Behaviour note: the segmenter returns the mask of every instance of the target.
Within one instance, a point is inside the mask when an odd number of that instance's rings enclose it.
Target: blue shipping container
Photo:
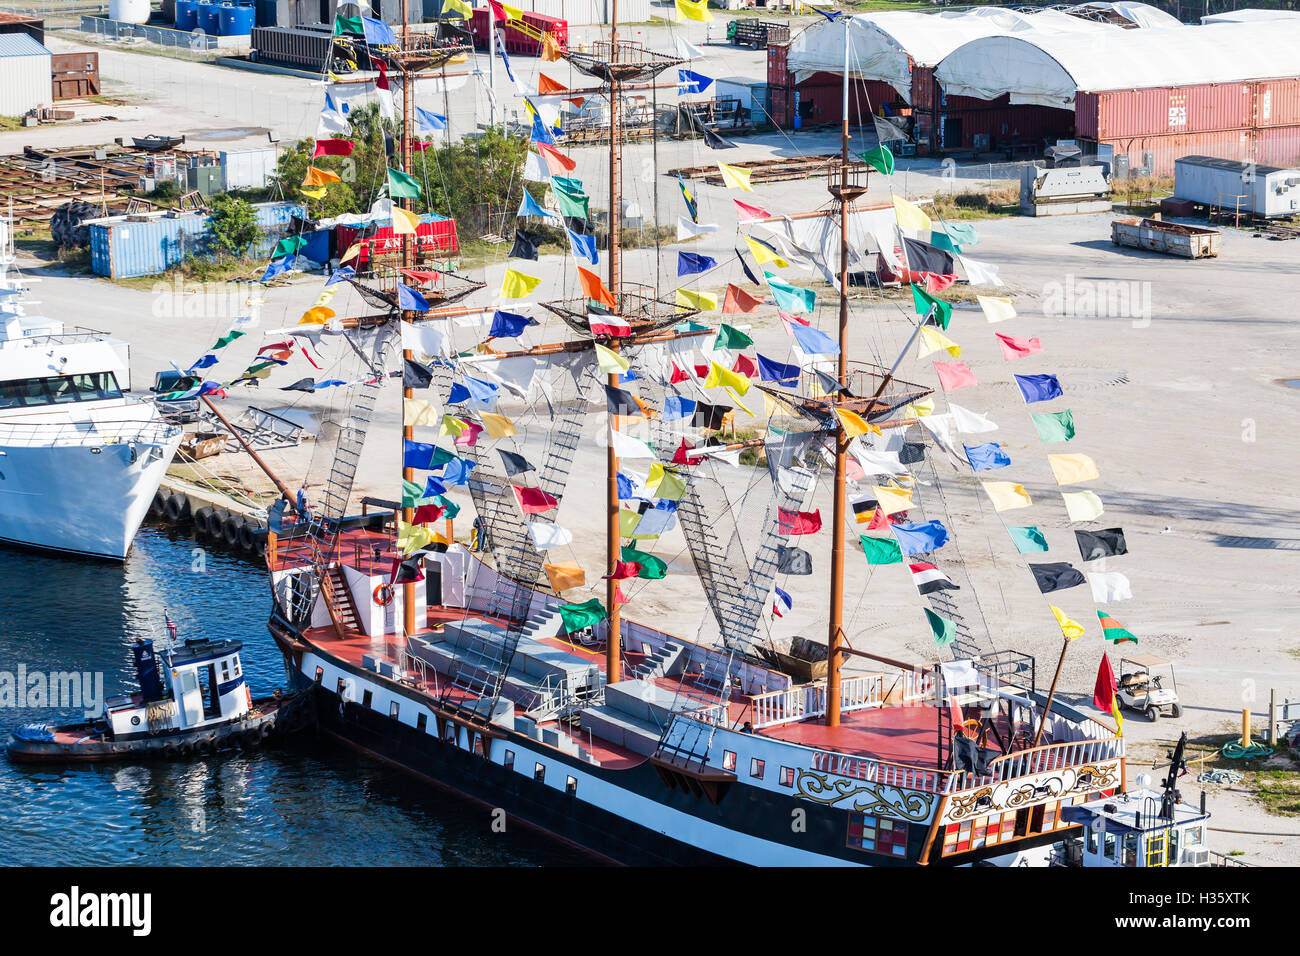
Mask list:
[[[127,217],[110,217],[89,224],[92,271],[97,275],[115,278],[129,278],[160,274],[199,250],[208,232],[209,217],[198,214],[171,216],[164,213],[131,219]],[[289,224],[294,217],[306,215],[302,203],[278,202],[255,205],[255,215],[264,235],[249,250],[254,257],[268,256],[278,240],[288,232]]]

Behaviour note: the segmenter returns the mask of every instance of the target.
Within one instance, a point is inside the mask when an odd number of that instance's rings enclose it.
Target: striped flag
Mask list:
[[[920,594],[927,594],[942,590],[953,589],[961,589],[949,577],[932,564],[921,562],[909,564],[914,582]]]
[[[773,602],[772,613],[778,618],[783,617],[785,612],[791,610],[792,606],[792,600],[789,594],[779,587],[775,587]]]
[[[1099,609],[1097,613],[1101,624],[1103,637],[1107,640],[1117,644],[1127,642],[1137,643],[1137,638],[1112,617]]]
[[[851,499],[850,504],[858,524],[870,523],[875,516],[878,505],[877,499],[870,495],[862,495]]]

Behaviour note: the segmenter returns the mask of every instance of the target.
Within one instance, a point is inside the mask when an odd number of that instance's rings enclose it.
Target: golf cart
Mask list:
[[[1118,687],[1118,697],[1121,707],[1142,712],[1152,721],[1157,721],[1162,711],[1177,719],[1182,713],[1171,661],[1154,655],[1136,655],[1121,659]]]

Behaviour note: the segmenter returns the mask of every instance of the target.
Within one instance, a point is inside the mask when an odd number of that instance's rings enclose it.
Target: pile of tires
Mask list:
[[[70,249],[90,245],[88,226],[82,224],[87,220],[97,218],[102,214],[98,205],[82,201],[70,201],[58,206],[50,220],[51,237],[57,247]]]
[[[263,555],[266,549],[267,523],[265,519],[231,512],[208,504],[193,510],[187,495],[167,492],[160,489],[155,495],[149,510],[149,518],[176,526],[191,523],[197,536],[210,542],[253,555]]]

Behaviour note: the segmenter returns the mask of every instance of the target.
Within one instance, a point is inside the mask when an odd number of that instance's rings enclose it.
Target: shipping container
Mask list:
[[[373,260],[379,257],[395,257],[401,252],[401,238],[395,235],[391,226],[380,227],[364,239],[359,238],[364,229],[358,227],[338,226],[336,232],[336,249],[346,250],[356,243],[360,246],[358,254],[352,263],[360,275],[371,271]],[[431,214],[423,215],[416,231],[416,256],[418,260],[444,260],[452,258],[458,253],[458,238],[456,220]]]
[[[778,128],[789,130],[793,128],[793,122],[795,103],[797,94],[794,89],[777,87],[769,87],[769,111],[772,121]]]
[[[1257,162],[1290,168],[1300,166],[1300,124],[1286,127],[1273,127],[1257,129],[1252,136],[1252,158]]]
[[[325,60],[329,58],[328,70],[337,73],[346,73],[352,70],[339,47],[332,44],[333,36],[331,27],[327,25],[311,26],[306,25],[297,27],[256,27],[252,30],[250,42],[252,52],[250,57],[256,61],[301,67],[318,74],[326,67]],[[354,46],[357,68],[363,70],[373,69],[365,46],[358,41]]]
[[[86,51],[73,53],[52,54],[51,61],[52,83],[52,95],[55,100],[82,98],[100,94],[99,60],[98,52]]]
[[[1235,160],[1253,159],[1254,137],[1248,129],[1187,134],[1127,137],[1101,141],[1080,137],[1085,154],[1096,153],[1102,156],[1112,150],[1116,164],[1126,163],[1130,175],[1172,176],[1176,159],[1190,155],[1202,155]],[[1271,159],[1277,165],[1284,164]]]
[[[1074,111],[1034,105],[993,105],[986,104],[982,107],[973,109],[939,109],[935,131],[938,148],[945,150],[973,150],[977,152],[1014,151],[1021,147],[1037,155],[1051,140],[1074,138]]]
[[[205,243],[209,220],[205,213],[178,214],[162,212],[131,216],[110,217],[88,221],[92,270],[96,275],[123,278],[157,275],[186,258],[201,251]],[[306,214],[301,203],[277,202],[254,205],[254,213],[263,235],[251,246],[250,256],[268,256],[277,242],[286,234],[293,219]]]
[[[1269,127],[1286,127],[1300,125],[1300,78],[1288,78],[1257,81],[1251,84],[1254,107],[1253,121],[1250,125],[1260,128]]]
[[[788,65],[788,58],[790,46],[789,42],[769,43],[767,50],[767,75],[769,87],[787,87],[793,85],[793,77],[789,74]]]

